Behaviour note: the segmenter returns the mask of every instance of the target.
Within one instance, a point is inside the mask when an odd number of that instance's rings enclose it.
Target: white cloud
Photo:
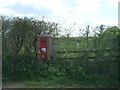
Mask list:
[[[115,20],[105,20],[97,19],[93,19],[94,25],[101,25],[101,24],[109,26],[117,26],[117,23],[119,23]]]
[[[108,0],[109,4],[109,7],[117,7],[118,5],[119,0]]]
[[[12,10],[7,8],[0,8],[0,14],[5,14],[6,15],[10,14],[14,14],[16,13]]]
[[[2,14],[20,16],[39,16],[33,13],[26,14],[20,13],[18,13],[9,8],[6,7],[12,5],[13,5],[17,3],[20,3],[24,5],[25,7],[25,5],[32,6],[34,8],[39,9],[37,10],[41,9],[41,7],[51,10],[51,13],[47,15],[45,15],[46,19],[48,16],[48,20],[54,21],[56,22],[60,21],[65,20],[68,25],[65,24],[64,27],[66,26],[67,28],[69,25],[69,24],[74,23],[76,22],[79,26],[85,25],[86,22],[91,22],[95,25],[104,23],[110,25],[116,25],[116,20],[113,21],[109,20],[105,21],[107,20],[102,20],[98,18],[94,18],[93,16],[85,17],[85,15],[93,14],[98,13],[102,8],[103,10],[105,9],[101,7],[101,2],[107,2],[109,7],[117,7],[118,3],[118,0],[66,0],[66,2],[63,0],[1,0],[0,3],[0,11]]]
[[[1,8],[8,6],[8,5],[12,5],[17,2],[15,1],[17,0],[1,0],[0,3],[0,8],[3,7]]]

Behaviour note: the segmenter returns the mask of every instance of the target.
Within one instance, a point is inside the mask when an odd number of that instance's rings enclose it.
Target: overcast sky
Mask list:
[[[5,15],[7,15],[12,16],[10,15],[19,16],[30,16],[28,17],[37,16],[43,16],[49,20],[57,22],[60,21],[62,21],[67,24],[65,24],[63,25],[66,26],[72,24],[73,23],[77,23],[78,26],[84,26],[88,25],[88,24],[92,26],[93,25],[98,25],[102,24],[107,25],[117,26],[118,20],[118,1],[120,0],[0,0],[0,14]],[[68,25],[68,23],[70,24]]]

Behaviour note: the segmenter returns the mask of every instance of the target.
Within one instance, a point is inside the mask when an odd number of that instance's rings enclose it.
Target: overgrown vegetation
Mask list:
[[[112,27],[108,27],[107,29],[102,28],[105,26],[101,25],[99,29],[95,28],[100,32],[92,36],[89,36],[90,31],[89,30],[89,25],[86,29],[86,31],[83,36],[77,37],[58,37],[59,33],[58,24],[54,23],[46,22],[43,20],[40,21],[33,18],[13,18],[3,17],[3,25],[2,29],[3,45],[2,51],[3,61],[2,60],[3,81],[14,80],[28,80],[23,87],[56,87],[118,87],[118,59],[119,61],[118,53],[119,51],[118,42],[120,35],[120,30],[117,26]],[[66,51],[64,52],[77,50],[78,51],[83,50],[87,50],[87,52],[79,53],[65,53],[61,54],[61,53],[57,54],[57,57],[61,58],[68,57],[74,57],[78,58],[79,57],[83,57],[79,60],[56,60],[55,64],[51,65],[44,64],[40,64],[37,59],[37,51],[38,53],[37,44],[37,35],[46,35],[57,36],[56,45],[56,50],[59,51]],[[95,57],[94,59],[90,59],[87,57]],[[95,52],[90,52],[90,50],[95,50]]]

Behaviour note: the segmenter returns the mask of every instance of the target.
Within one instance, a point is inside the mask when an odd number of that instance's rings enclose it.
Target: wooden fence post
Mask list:
[[[56,60],[56,45],[54,41],[52,43],[52,57],[54,63]]]

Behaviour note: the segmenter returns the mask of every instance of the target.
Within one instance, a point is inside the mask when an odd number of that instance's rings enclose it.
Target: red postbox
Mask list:
[[[39,52],[40,50],[38,57],[39,55],[39,60],[43,61],[43,63],[46,62],[52,61],[53,57],[53,51],[55,51],[51,49],[53,49],[52,46],[53,46],[52,43],[52,38],[49,36],[38,36],[38,42]]]

